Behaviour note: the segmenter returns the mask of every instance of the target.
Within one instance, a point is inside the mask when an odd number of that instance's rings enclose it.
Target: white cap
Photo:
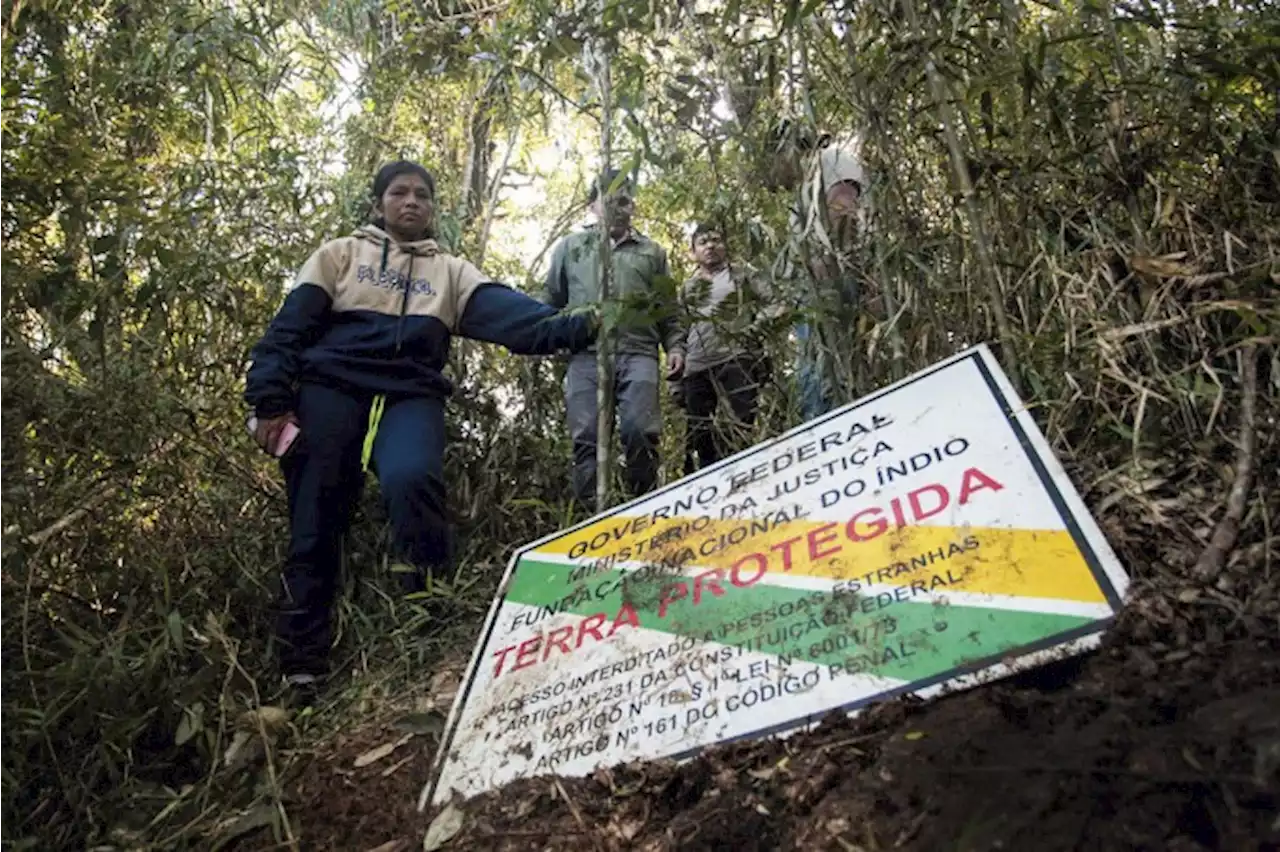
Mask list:
[[[819,157],[824,189],[828,188],[842,181],[855,181],[861,188],[865,188],[864,170],[860,161],[849,149],[832,145],[820,150]]]

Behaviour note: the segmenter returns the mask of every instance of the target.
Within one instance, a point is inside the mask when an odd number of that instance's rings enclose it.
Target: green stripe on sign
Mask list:
[[[572,584],[568,579],[577,566],[526,559],[519,562],[506,598],[513,602],[586,617],[603,614],[602,633],[607,633],[616,622],[621,630],[630,630],[632,617],[643,628],[844,669],[904,680],[925,678],[978,659],[988,658],[1092,622],[1088,617],[941,604],[906,596],[902,601],[889,592],[876,595],[838,594],[769,585],[746,574],[735,584],[723,572],[696,577],[660,573],[647,576],[608,570]],[[914,576],[920,591],[945,593],[951,582],[961,579],[944,571]]]

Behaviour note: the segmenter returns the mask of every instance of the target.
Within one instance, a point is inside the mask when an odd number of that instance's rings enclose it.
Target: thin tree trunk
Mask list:
[[[497,104],[497,75],[491,75],[485,81],[475,100],[468,123],[468,149],[458,215],[465,232],[480,213],[485,202],[490,162],[489,151],[493,112]]]
[[[507,147],[500,166],[489,187],[485,208],[485,213],[479,237],[474,261],[475,265],[482,268],[497,204],[499,200],[502,184],[509,167],[511,156],[519,137],[519,123],[513,123],[509,133]]]
[[[604,511],[608,505],[612,452],[612,439],[614,416],[614,377],[613,326],[605,318],[598,340],[597,375],[598,385],[597,458],[596,507],[598,512]],[[596,44],[597,73],[601,99],[601,120],[602,126],[600,175],[592,178],[596,181],[608,174],[611,167],[612,121],[611,69],[606,38],[600,37]],[[599,235],[598,267],[600,288],[599,294],[601,305],[607,305],[610,297],[612,272],[610,223],[611,213],[605,198],[607,187],[599,187],[602,214]],[[605,0],[600,0],[600,13],[603,20]]]

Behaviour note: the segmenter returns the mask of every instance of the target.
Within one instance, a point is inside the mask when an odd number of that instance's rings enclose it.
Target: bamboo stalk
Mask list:
[[[596,510],[601,513],[608,506],[612,453],[612,439],[614,416],[614,381],[613,324],[605,311],[597,346],[597,395]],[[596,71],[601,100],[601,168],[597,181],[608,175],[611,167],[612,112],[611,70],[606,37],[600,36],[596,42]],[[606,199],[607,186],[597,186],[601,212],[598,252],[599,299],[602,306],[607,305],[611,294],[612,262],[611,211]],[[606,5],[605,0],[599,0],[599,13],[603,22]]]
[[[1226,510],[1216,526],[1208,544],[1198,559],[1194,569],[1195,575],[1206,581],[1214,579],[1220,574],[1228,556],[1235,545],[1245,515],[1255,473],[1257,448],[1256,415],[1258,389],[1257,352],[1256,346],[1250,344],[1241,351],[1241,406],[1236,473],[1226,501]]]
[[[1001,345],[999,355],[1002,364],[1016,388],[1021,390],[1020,377],[1016,369],[1017,364],[1015,341],[1005,308],[1002,281],[981,213],[978,208],[972,179],[970,175],[962,142],[956,128],[956,121],[952,111],[950,87],[938,71],[931,55],[925,58],[925,71],[942,125],[953,173],[961,193],[964,213],[971,230],[989,309],[994,320]],[[916,37],[923,43],[925,38],[913,0],[902,4]]]

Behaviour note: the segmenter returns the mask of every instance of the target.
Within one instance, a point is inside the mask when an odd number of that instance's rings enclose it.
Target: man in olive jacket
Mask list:
[[[659,402],[659,345],[667,351],[667,378],[679,377],[683,369],[683,336],[674,299],[664,296],[659,287],[670,279],[666,250],[631,227],[634,205],[632,184],[625,182],[609,191],[619,180],[615,170],[594,183],[588,195],[589,208],[599,223],[564,238],[554,249],[545,282],[545,302],[561,309],[600,301],[598,263],[600,222],[607,220],[602,202],[609,205],[609,234],[612,240],[612,273],[610,298],[624,305],[618,325],[615,350],[615,403],[620,422],[620,434],[626,459],[625,480],[632,495],[639,496],[656,487],[659,467],[658,445],[661,426]],[[572,485],[575,498],[585,506],[593,503],[596,489],[597,407],[597,357],[593,348],[570,359],[565,387],[567,418],[573,445]]]

